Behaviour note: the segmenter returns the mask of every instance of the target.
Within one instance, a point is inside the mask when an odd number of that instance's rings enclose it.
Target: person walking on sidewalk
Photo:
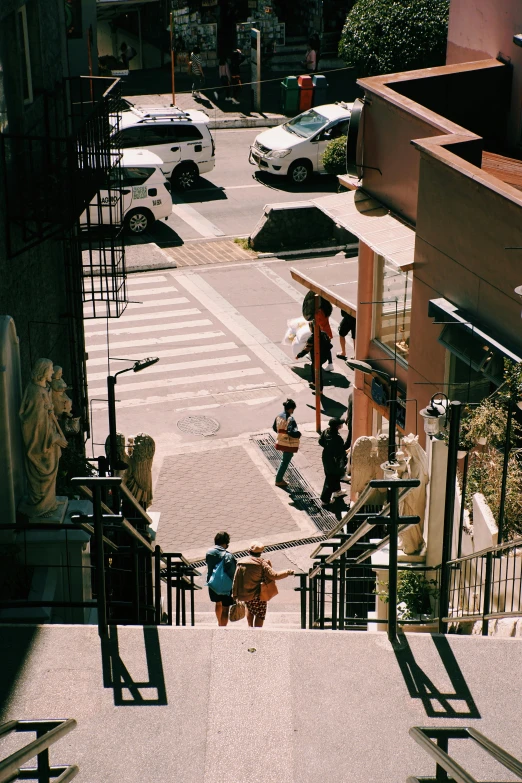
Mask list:
[[[303,302],[302,309],[303,316],[310,322],[316,322],[321,332],[327,336],[330,342],[333,338],[333,333],[329,322],[329,318],[332,313],[333,308],[330,302],[320,296],[320,305],[317,311],[315,309],[315,303],[316,295],[313,291],[309,291],[306,295]],[[323,346],[321,346],[321,364],[327,361],[326,371],[330,372],[334,371],[331,349],[331,344],[327,348],[325,343],[323,359]]]
[[[230,606],[235,604],[231,594],[233,581],[236,569],[236,561],[232,554],[227,551],[230,541],[230,535],[225,531],[220,531],[215,536],[215,546],[207,551],[206,556],[206,563],[208,568],[207,579],[210,600],[215,604],[215,612],[219,627],[225,627],[228,623]],[[228,585],[228,589],[226,593],[216,592],[209,583],[212,576],[216,573],[218,567],[222,563],[222,572],[219,576],[226,581]]]
[[[245,60],[245,56],[239,48],[236,48],[232,53],[230,59],[230,69],[232,89],[232,102],[236,104],[240,103],[240,97],[242,84],[241,79],[240,66]]]
[[[222,89],[222,96],[223,94],[226,101],[231,101],[232,99],[230,92],[231,76],[230,69],[228,61],[225,57],[221,57],[219,60],[218,70],[220,82]],[[214,94],[217,100],[217,93],[215,92]]]
[[[341,352],[337,354],[337,358],[345,360],[347,359],[346,348],[346,338],[348,334],[351,334],[354,348],[353,349],[353,355],[355,355],[356,324],[356,319],[353,315],[341,310],[342,319],[338,328]]]
[[[301,434],[297,428],[297,424],[293,416],[296,406],[295,402],[289,398],[283,404],[284,410],[275,419],[273,425],[273,429],[277,434],[275,449],[282,452],[282,459],[276,476],[275,483],[277,487],[285,488],[289,485],[284,480],[284,476],[294,453],[298,451],[300,443]]]
[[[205,77],[203,67],[203,61],[200,48],[195,46],[190,56],[190,60],[189,64],[193,78],[192,89],[192,97],[201,100],[202,98],[200,91],[205,85]]]
[[[294,574],[294,570],[273,571],[270,560],[261,557],[265,546],[261,543],[254,540],[249,547],[248,556],[238,561],[232,592],[235,601],[245,601],[247,610],[247,620],[250,627],[262,628],[266,615],[267,603],[270,598],[277,594],[276,580],[283,579]],[[268,594],[263,600],[264,591]]]
[[[345,443],[339,432],[343,425],[343,421],[339,419],[334,418],[330,419],[328,428],[323,431],[319,439],[319,445],[323,447],[322,459],[325,477],[321,498],[323,508],[329,507],[332,499],[344,496],[346,492],[341,490],[340,479],[344,476],[347,462],[346,449]]]
[[[323,387],[323,371],[322,364],[326,361],[331,360],[331,354],[332,344],[326,332],[320,330],[319,346],[320,358],[319,374],[320,378],[320,390],[322,393]],[[315,357],[314,334],[314,323],[310,321],[310,329],[311,333],[303,350],[297,354],[296,358],[301,358],[307,354],[310,354],[311,364],[311,370],[312,376],[309,384],[311,389],[315,389]]]

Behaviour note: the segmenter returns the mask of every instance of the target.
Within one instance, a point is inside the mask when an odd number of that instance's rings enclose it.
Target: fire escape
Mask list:
[[[98,77],[76,77],[65,80],[57,91],[45,97],[44,123],[40,133],[33,135],[0,134],[0,167],[5,197],[4,221],[7,256],[15,263],[18,256],[51,239],[58,243],[63,253],[68,312],[60,326],[68,329],[74,395],[88,438],[89,427],[83,318],[118,318],[127,305],[121,186],[120,150],[114,146],[120,120],[121,86],[118,79]]]

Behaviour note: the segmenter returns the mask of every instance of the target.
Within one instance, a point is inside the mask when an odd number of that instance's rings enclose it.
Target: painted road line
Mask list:
[[[140,334],[138,333],[150,333],[153,328],[154,332],[182,329],[192,327],[207,326],[211,325],[212,321],[208,319],[198,319],[200,320],[187,321],[165,324],[148,325],[133,327],[128,326],[110,330],[110,335]],[[91,332],[85,334],[86,337],[101,336],[106,336],[106,330]]]
[[[150,277],[142,274],[128,277],[126,282],[128,286],[138,285],[138,284],[166,282],[166,277],[162,275],[155,276],[151,275]]]
[[[247,368],[239,370],[217,373],[198,375],[194,375],[178,378],[167,378],[163,380],[146,382],[133,384],[127,391],[134,391],[169,386],[178,386],[202,383],[209,383],[213,381],[227,380],[250,376],[265,374],[265,370],[261,368]],[[92,398],[103,394],[107,394],[107,386],[94,389],[89,389],[89,396]],[[119,393],[123,391],[118,384]]]
[[[182,286],[212,314],[217,318],[246,346],[269,368],[286,384],[306,384],[285,366],[290,361],[285,353],[272,343],[268,338],[240,313],[199,275],[191,271],[184,272],[170,273],[175,276],[178,283]]]
[[[127,308],[133,310],[138,307],[142,308],[149,307],[160,307],[170,305],[186,304],[190,301],[185,297],[176,297],[178,298],[166,299],[160,299],[151,301],[141,302],[136,302],[132,301],[128,303]]]
[[[182,317],[183,316],[201,315],[201,310],[194,308],[187,308],[189,309],[175,310],[170,310],[165,312],[161,312],[138,314],[124,314],[117,319],[112,319],[109,323],[109,328],[117,325],[123,321],[136,321],[153,320]]]
[[[173,335],[166,337],[154,337],[144,340],[137,340],[111,343],[110,348],[111,352],[118,348],[131,349],[131,348],[163,345],[167,345],[172,343],[193,340],[213,339],[226,336],[223,331],[209,331],[208,332],[190,333],[179,335]],[[90,354],[96,351],[107,351],[108,347],[106,343],[98,345],[88,345],[88,353]]]
[[[227,342],[214,344],[181,347],[163,351],[155,351],[155,357],[160,358],[172,358],[178,356],[183,356],[224,351],[237,349],[238,345],[233,342]],[[87,360],[87,368],[99,365],[105,365],[107,362],[107,357]],[[134,354],[130,356],[123,356],[118,358],[131,362],[135,359]]]
[[[191,361],[179,362],[171,364],[156,364],[153,369],[149,369],[149,373],[154,374],[186,370],[203,367],[211,367],[223,365],[244,363],[252,361],[250,356],[244,354],[240,355],[227,357],[216,357]],[[126,390],[134,386],[135,375],[124,375],[120,379],[117,387]],[[104,371],[103,373],[93,373],[88,375],[88,382],[99,380],[106,379],[107,375]]]
[[[141,407],[145,405],[162,404],[183,400],[190,400],[203,399],[211,397],[218,398],[223,394],[245,391],[272,389],[278,386],[272,381],[267,381],[262,383],[242,384],[235,386],[229,386],[227,392],[213,392],[207,389],[196,391],[195,390],[172,393],[165,395],[156,395],[143,398],[131,398],[118,401],[118,408],[122,408]],[[107,410],[107,401],[92,401],[92,410]],[[94,392],[90,390],[91,396]]]
[[[266,186],[260,183],[256,183],[256,184],[245,185],[227,186],[223,187],[222,189],[226,191],[230,190],[241,189],[262,188],[266,187]]]
[[[176,215],[193,228],[200,234],[205,237],[220,236],[224,236],[224,232],[204,217],[192,207],[188,204],[181,202],[172,205],[172,213]]]
[[[146,289],[146,288],[137,290],[133,288],[130,292],[132,296],[155,295],[166,293],[178,292],[178,290],[175,286],[166,286],[162,288],[162,287]]]

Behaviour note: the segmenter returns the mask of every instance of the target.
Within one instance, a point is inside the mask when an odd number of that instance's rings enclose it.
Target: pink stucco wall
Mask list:
[[[522,48],[513,44],[513,35],[522,34],[522,0],[451,0],[450,7],[447,52],[447,64],[451,64],[481,60],[487,57],[496,57],[500,54],[513,64],[513,77],[511,110],[508,126],[508,142],[511,147],[520,146],[522,139]],[[483,97],[487,104],[487,96]]]

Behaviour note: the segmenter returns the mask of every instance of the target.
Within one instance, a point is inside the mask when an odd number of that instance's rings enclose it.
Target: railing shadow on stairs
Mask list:
[[[494,760],[513,773],[522,780],[522,763],[502,748],[474,728],[468,727],[412,727],[409,732],[410,736],[436,761],[436,777],[423,777],[409,776],[406,783],[447,783],[451,781],[455,783],[478,783],[478,781],[449,755],[449,739],[471,739]]]
[[[113,689],[115,706],[164,706],[168,704],[165,680],[158,631],[156,626],[143,626],[144,649],[146,660],[146,666],[149,677],[148,681],[134,681],[120,654],[118,638],[118,629],[115,625],[109,627],[107,635],[101,638],[101,646],[103,677],[104,687]],[[144,696],[142,690],[152,692],[156,691],[156,695]],[[128,692],[130,698],[124,698],[124,691]]]
[[[77,724],[73,718],[65,720],[12,720],[0,725],[0,738],[19,732],[36,732],[36,739],[16,751],[0,762],[0,783],[13,783],[18,780],[35,780],[41,783],[65,783],[73,779],[79,772],[78,766],[72,765],[51,766],[49,759],[49,747],[75,728]],[[37,767],[22,766],[37,756]]]

